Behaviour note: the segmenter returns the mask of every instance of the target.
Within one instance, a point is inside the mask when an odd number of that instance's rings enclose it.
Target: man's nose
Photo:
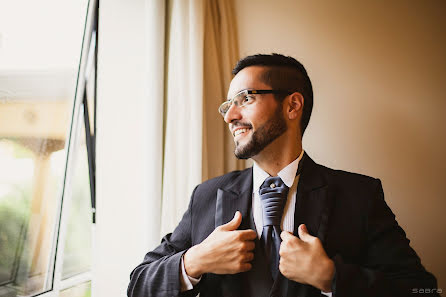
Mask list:
[[[240,107],[235,106],[235,104],[231,104],[230,108],[229,108],[224,117],[224,121],[229,124],[233,121],[236,120],[240,120],[242,116],[241,115],[240,111]]]

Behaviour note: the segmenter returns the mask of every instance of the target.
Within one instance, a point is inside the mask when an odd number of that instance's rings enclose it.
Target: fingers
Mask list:
[[[230,231],[236,230],[240,225],[242,220],[242,216],[240,212],[241,211],[236,211],[236,212],[232,220],[229,222],[225,224],[220,226],[220,228],[221,230]]]
[[[280,235],[280,236],[282,240],[283,241],[287,241],[293,238],[294,237],[295,237],[294,235],[287,231],[282,231]]]
[[[243,262],[251,262],[254,258],[254,253],[250,252],[246,253],[244,257]]]
[[[250,251],[254,250],[255,246],[255,243],[252,241],[246,241],[242,243],[241,244],[241,249],[239,250],[244,251]]]
[[[303,224],[301,224],[298,229],[298,233],[301,240],[306,242],[310,242],[314,237],[308,233],[308,231],[305,225]]]
[[[240,230],[236,231],[238,235],[240,240],[253,240],[257,237],[257,233],[253,230],[252,229],[249,229],[245,230]]]
[[[305,242],[309,243],[313,242],[318,239],[317,238],[309,234],[307,229],[305,225],[301,224],[298,229],[299,238],[295,236],[289,232],[285,231],[282,231],[280,235],[282,240],[283,241],[295,240],[297,243]]]
[[[252,266],[251,264],[246,262],[247,263],[241,263],[239,268],[237,272],[235,273],[241,272],[245,272],[251,270]]]
[[[249,262],[251,261],[255,258],[254,257],[253,253],[247,253],[247,254],[243,256],[240,260],[235,263],[232,264],[230,269],[228,269],[228,270],[230,274],[234,274],[251,270],[252,266],[253,265]]]

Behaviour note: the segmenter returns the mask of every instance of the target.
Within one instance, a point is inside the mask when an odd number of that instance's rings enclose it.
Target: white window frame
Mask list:
[[[56,219],[55,231],[59,233],[53,237],[53,246],[51,258],[55,262],[51,262],[47,282],[52,282],[52,286],[48,284],[53,289],[33,296],[52,297],[59,296],[60,291],[88,282],[92,281],[92,275],[91,271],[81,273],[66,279],[62,279],[64,250],[66,239],[66,235],[72,196],[71,185],[73,174],[73,153],[78,143],[77,138],[80,134],[78,129],[84,128],[83,123],[79,121],[81,109],[83,102],[84,90],[86,86],[88,75],[93,63],[92,52],[96,46],[96,34],[92,34],[98,14],[99,0],[89,0],[87,9],[79,68],[75,96],[73,104],[73,109],[69,129],[67,133],[67,142],[65,146],[67,153],[67,160],[64,181],[59,202],[60,216]],[[92,235],[94,238],[94,223]]]

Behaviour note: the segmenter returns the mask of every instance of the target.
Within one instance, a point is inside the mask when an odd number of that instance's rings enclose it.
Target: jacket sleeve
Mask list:
[[[374,194],[369,200],[367,210],[365,249],[362,263],[346,263],[340,255],[335,255],[334,260],[336,271],[333,283],[333,297],[376,296],[384,297],[389,296],[393,297],[400,296],[440,296],[436,293],[437,285],[435,277],[424,269],[419,258],[416,253],[410,246],[405,233],[395,220],[395,216],[385,202],[381,182],[377,179]]]
[[[179,224],[172,233],[168,234],[162,239],[161,244],[152,251],[147,253],[143,262],[136,267],[132,272],[130,276],[130,281],[127,292],[129,297],[140,297],[185,296],[196,296],[198,293],[198,287],[192,290],[180,293],[181,286],[180,279],[181,267],[180,267],[182,255],[191,247],[191,224],[193,200],[195,192],[197,188],[194,189],[188,208]]]

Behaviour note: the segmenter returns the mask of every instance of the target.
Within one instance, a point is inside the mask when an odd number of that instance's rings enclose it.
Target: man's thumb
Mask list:
[[[232,231],[237,229],[240,225],[242,220],[242,216],[240,212],[241,211],[236,211],[236,212],[232,220],[229,222],[221,226],[221,229],[227,231]]]
[[[306,242],[312,238],[313,237],[309,234],[307,229],[305,225],[303,224],[301,224],[298,229],[298,233],[301,240]]]

